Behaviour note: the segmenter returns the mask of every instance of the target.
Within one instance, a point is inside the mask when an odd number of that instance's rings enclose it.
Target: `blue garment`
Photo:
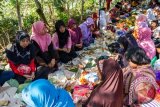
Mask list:
[[[14,73],[11,71],[0,71],[1,72],[0,75],[0,85],[2,85],[8,80],[14,77]]]
[[[42,79],[38,79],[40,80],[37,80],[33,82],[27,87],[22,91],[22,97],[23,99],[29,107],[75,107],[73,102],[70,96],[67,91],[63,90],[65,89],[55,88],[48,80]]]

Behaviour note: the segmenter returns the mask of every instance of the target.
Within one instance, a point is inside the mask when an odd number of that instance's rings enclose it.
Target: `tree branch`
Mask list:
[[[39,1],[38,0],[34,0],[37,8],[36,12],[37,12],[41,19],[42,21],[43,19],[44,23],[46,23],[49,27],[49,25],[43,12],[43,10]]]

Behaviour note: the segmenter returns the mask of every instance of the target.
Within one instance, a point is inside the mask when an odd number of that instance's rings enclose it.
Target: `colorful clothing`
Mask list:
[[[143,14],[141,14],[137,16],[136,19],[136,23],[142,22],[146,22],[147,21],[147,17]]]
[[[156,20],[156,18],[154,13],[152,9],[148,9],[147,12],[147,19],[149,22],[153,20]]]
[[[24,78],[24,80],[27,79],[22,76],[24,75],[31,75],[31,73],[36,71],[36,66],[34,60],[35,57],[34,48],[32,44],[30,44],[26,47],[24,48],[20,46],[20,41],[24,39],[24,38],[28,38],[29,41],[29,35],[21,31],[19,31],[18,33],[17,31],[16,42],[12,44],[13,45],[7,47],[6,51],[6,55],[8,59],[9,64],[12,70],[15,74],[15,79],[19,80],[16,77],[17,74],[18,76]],[[25,81],[18,81],[19,83],[23,83]]]
[[[43,34],[40,33],[46,29],[45,24],[45,23],[41,21],[38,21],[36,22],[32,25],[32,32],[31,39],[35,49],[36,60],[37,64],[41,63],[42,62],[48,64],[50,63],[52,59],[57,59],[56,51],[54,50],[53,45],[51,41],[51,37],[50,34],[47,33]],[[41,60],[41,61],[39,60],[40,58]]]
[[[37,80],[28,85],[25,89],[23,89],[22,93],[22,97],[24,101],[25,101],[28,106],[33,107],[75,107],[71,98],[67,91],[66,91],[63,89],[58,88],[54,87],[55,86],[51,84],[48,80],[40,79],[38,80]]]
[[[61,48],[59,46],[59,39],[57,33],[54,33],[52,39],[53,45],[55,49]],[[69,36],[67,44],[65,44],[63,48],[66,48],[71,49],[72,45],[72,43],[71,36]]]
[[[154,78],[147,77],[143,76],[140,76],[138,77],[132,82],[130,86],[129,99],[129,105],[133,105],[133,104],[135,105],[144,103],[148,103],[154,99],[156,93],[156,89],[157,91],[159,87]]]
[[[123,73],[124,83],[123,81],[124,85],[124,105],[131,105],[137,103],[135,102],[140,102],[142,101],[138,101],[142,99],[138,99],[135,95],[135,92],[138,92],[134,90],[137,88],[134,87],[139,85],[140,86],[139,88],[144,88],[145,87],[141,87],[142,85],[146,84],[145,88],[146,86],[147,87],[148,86],[149,88],[152,84],[157,90],[157,84],[155,78],[156,78],[154,73],[151,67],[149,66],[141,66],[135,69],[128,67],[125,69],[124,69]],[[140,89],[138,89],[137,87],[138,91]],[[152,99],[152,96],[151,97]]]
[[[39,46],[42,52],[44,52],[48,51],[48,47],[51,43],[51,38],[50,34],[46,33],[47,34],[41,34],[41,33],[45,28],[45,23],[41,21],[39,21],[35,22],[32,26],[32,31],[31,40],[34,40]]]
[[[75,51],[72,50],[72,45],[71,34],[68,29],[65,28],[65,25],[63,21],[62,20],[58,20],[55,25],[56,31],[57,32],[53,34],[52,40],[54,48],[58,51],[59,56],[59,60],[64,63],[68,63],[67,62],[72,60],[73,58],[77,57],[77,53],[76,55]],[[70,49],[70,52],[66,52],[62,50],[58,50],[61,49],[62,49],[65,48]],[[64,27],[65,29],[65,31],[63,32],[60,31],[60,27]]]
[[[109,11],[110,13],[110,18],[113,23],[117,22],[119,20],[115,19],[119,16],[118,10],[117,12],[117,9],[114,8]]]
[[[68,29],[70,33],[72,42],[72,46],[76,46],[74,45],[82,43],[82,33],[80,27],[77,27],[73,29],[70,28],[74,25],[72,24],[76,24],[75,20],[74,19],[70,19],[68,22],[68,25],[69,29]]]
[[[79,26],[81,29],[82,34],[82,38],[84,46],[89,46],[91,42],[92,44],[94,41],[93,36],[92,38],[92,33],[90,29],[90,26],[95,24],[94,23],[94,22],[92,18],[86,18],[88,19]]]
[[[156,54],[155,44],[154,43],[152,39],[151,38],[151,29],[147,27],[142,27],[144,28],[139,28],[138,31],[138,37],[137,42],[139,46],[140,47],[145,50],[147,56],[152,60],[152,59]]]
[[[6,54],[9,61],[8,61],[10,65],[10,66],[14,73],[22,76],[25,74],[30,74],[31,72],[35,72],[36,68],[35,69],[34,56],[34,52],[33,45],[30,44],[30,45],[25,48],[23,48],[18,44],[17,43],[13,44],[9,49],[6,49]]]

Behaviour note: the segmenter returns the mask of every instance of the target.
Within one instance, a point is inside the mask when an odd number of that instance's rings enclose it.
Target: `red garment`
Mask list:
[[[111,20],[114,19],[116,19],[117,15],[117,10],[114,8],[110,10],[110,16]]]
[[[93,20],[97,20],[98,18],[98,16],[96,12],[95,11],[92,15]]]
[[[8,62],[13,72],[19,75],[23,76],[25,73],[21,72],[19,72],[18,67],[21,65],[16,65],[11,61],[9,60]],[[34,60],[35,59],[31,60],[30,64],[27,65],[29,66],[31,70],[30,73],[33,72],[35,72],[36,68],[34,61]]]
[[[106,0],[107,10],[111,9],[110,8],[110,5],[112,1],[113,0]]]

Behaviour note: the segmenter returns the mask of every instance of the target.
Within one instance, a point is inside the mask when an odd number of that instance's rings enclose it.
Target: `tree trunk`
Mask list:
[[[20,12],[20,8],[18,0],[16,0],[16,7],[17,11],[18,21],[19,30],[22,30],[22,25]]]
[[[104,8],[106,3],[104,2],[107,0],[104,0],[103,2],[103,6]]]
[[[69,4],[69,0],[67,3],[67,11],[68,19],[70,17],[70,13]]]
[[[50,14],[50,20],[52,20],[52,19],[53,15],[52,17],[53,14],[51,5],[48,4],[48,6]]]
[[[84,0],[82,0],[81,13],[81,22],[83,20],[84,8]]]
[[[36,12],[37,12],[41,19],[42,20],[45,22],[43,23],[47,23],[45,24],[49,25],[47,22],[46,18],[43,12],[43,10],[39,1],[38,0],[34,0],[37,8]]]

